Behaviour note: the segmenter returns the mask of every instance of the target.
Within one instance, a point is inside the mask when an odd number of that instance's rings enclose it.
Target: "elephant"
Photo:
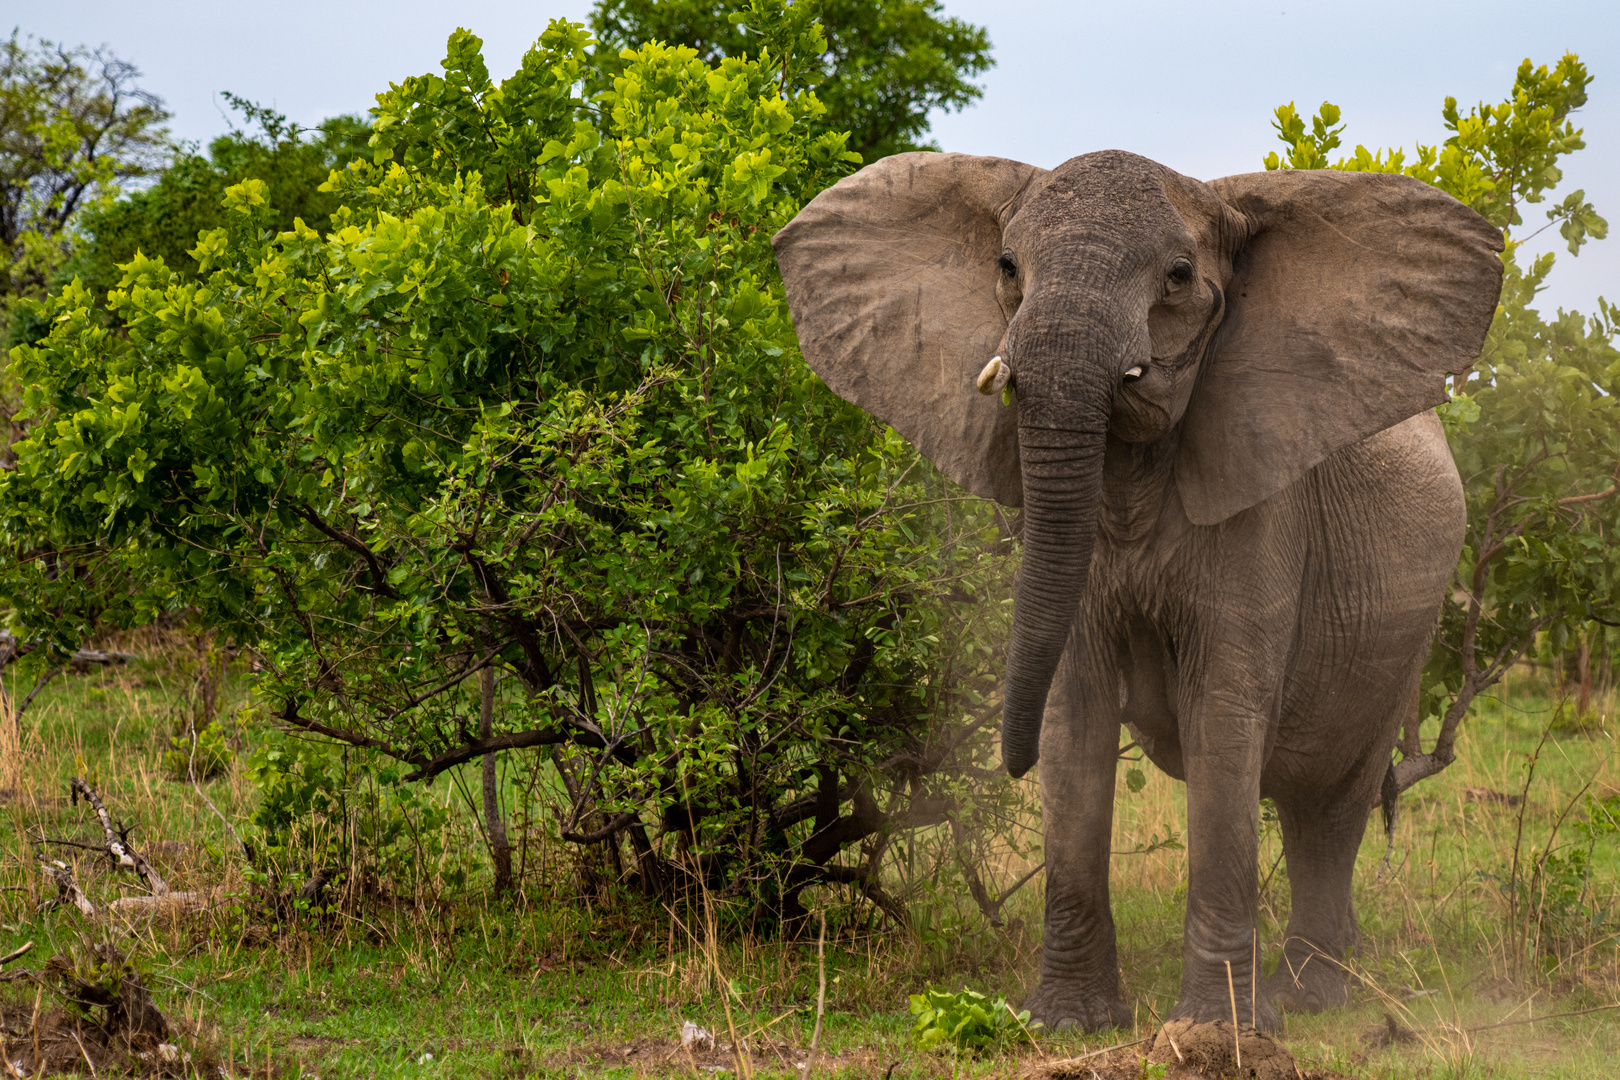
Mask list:
[[[1002,691],[1002,760],[1012,777],[1038,771],[1048,875],[1039,979],[1025,1006],[1049,1028],[1127,1024],[1107,877],[1121,724],[1157,767],[1186,784],[1188,874],[1180,997],[1169,1018],[1229,1019],[1232,1000],[1256,1005],[1245,1019],[1271,1030],[1283,1009],[1316,1010],[1348,1001],[1342,961],[1359,936],[1351,892],[1353,868],[1371,809],[1386,786],[1398,726],[1412,699],[1466,527],[1462,487],[1435,408],[1480,353],[1501,288],[1500,232],[1439,189],[1403,175],[1281,170],[1199,182],[1143,157],[1114,150],[1079,155],[1050,170],[991,156],[917,151],[878,160],[821,192],[772,238],[803,357],[831,390],[890,425],[967,491],[1017,509],[1022,548]],[[1293,901],[1278,964],[1263,981],[1257,932],[1259,801],[1276,804]]]

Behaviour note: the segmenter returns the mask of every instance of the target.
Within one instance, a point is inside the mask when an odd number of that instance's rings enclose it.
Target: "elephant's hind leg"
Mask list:
[[[1049,698],[1043,730],[1040,771],[1047,862],[1044,937],[1039,984],[1024,1006],[1050,1030],[1074,1025],[1088,1030],[1130,1024],[1132,1017],[1121,996],[1114,924],[1111,913],[1108,880],[1115,775],[1119,738],[1118,716],[1105,704],[1111,699],[1084,684],[1101,680],[1083,677],[1070,645]]]
[[[1305,796],[1277,799],[1292,905],[1281,959],[1265,987],[1266,996],[1277,1006],[1293,1011],[1318,1011],[1348,1003],[1346,956],[1360,938],[1352,897],[1352,878],[1367,819],[1389,759],[1388,747],[1371,757],[1348,780],[1344,793],[1327,798]]]

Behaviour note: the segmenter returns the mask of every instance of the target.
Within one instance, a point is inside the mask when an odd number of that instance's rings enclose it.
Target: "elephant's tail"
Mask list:
[[[1394,834],[1398,810],[1398,802],[1400,791],[1393,761],[1391,761],[1384,776],[1381,787],[1380,802],[1387,846],[1380,875],[1388,871],[1394,843]]]

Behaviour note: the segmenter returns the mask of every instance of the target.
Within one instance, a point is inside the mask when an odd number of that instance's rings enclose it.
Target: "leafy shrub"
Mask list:
[[[1603,880],[1593,881],[1594,860],[1600,845],[1611,846],[1620,835],[1620,794],[1600,799],[1589,794],[1585,798],[1585,820],[1574,822],[1569,829],[1579,839],[1563,848],[1553,846],[1557,834],[1549,841],[1549,846],[1534,862],[1530,875],[1521,875],[1515,904],[1535,939],[1536,950],[1552,968],[1563,960],[1606,939],[1612,941],[1614,896],[1599,893]]]
[[[172,1033],[169,1022],[156,1005],[144,980],[141,966],[132,952],[127,954],[111,943],[97,942],[91,935],[83,933],[47,961],[44,973],[29,973],[41,990],[54,989],[75,1025],[94,1024],[108,1041],[131,1049],[131,1042],[149,1043]],[[34,1053],[39,1053],[37,1039]]]
[[[1032,1029],[1040,1026],[1039,1021],[1031,1025],[1029,1011],[1014,1013],[1004,997],[992,998],[965,988],[955,995],[928,987],[923,994],[910,995],[910,1013],[918,1017],[912,1032],[922,1048],[928,1050],[949,1046],[958,1052],[982,1050],[1001,1043],[1030,1039]]]
[[[164,753],[164,767],[171,777],[177,780],[189,780],[194,776],[199,783],[227,772],[234,753],[227,731],[217,719],[195,733],[185,732],[170,737],[170,749]]]
[[[807,5],[755,0],[738,14],[757,35],[758,57],[704,62],[692,50],[649,44],[625,58],[609,92],[584,100],[591,42],[580,26],[555,21],[512,76],[496,85],[470,32],[452,34],[442,72],[407,79],[378,96],[370,159],[331,174],[331,230],[278,229],[273,189],[255,177],[225,189],[225,224],[201,234],[194,252],[202,277],[139,256],[104,298],[75,283],[50,301],[50,337],[15,353],[31,419],[17,469],[0,474],[0,531],[15,550],[50,554],[11,563],[3,593],[31,625],[67,640],[109,620],[138,622],[187,604],[204,624],[261,656],[260,698],[277,722],[351,746],[346,753],[277,744],[258,761],[271,842],[293,848],[294,824],[352,815],[349,795],[373,791],[386,846],[402,780],[425,781],[492,751],[540,753],[552,768],[565,841],[607,847],[644,892],[666,898],[704,886],[772,919],[803,919],[802,889],[830,884],[905,921],[881,874],[915,830],[1025,814],[1035,789],[993,774],[994,702],[1013,563],[1009,527],[994,508],[951,487],[897,435],[834,396],[802,363],[768,239],[807,199],[854,167],[842,136],[821,129],[822,105],[791,76],[826,47]],[[488,742],[478,731],[480,669],[501,672]]]
[[[450,814],[425,789],[401,782],[401,769],[374,753],[272,731],[248,758],[248,774],[261,796],[249,824],[260,864],[279,876],[306,876],[325,868],[353,869],[408,884],[418,880],[427,863],[436,866],[443,844],[442,829]]]

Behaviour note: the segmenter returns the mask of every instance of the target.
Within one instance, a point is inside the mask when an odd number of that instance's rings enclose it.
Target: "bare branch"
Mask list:
[[[385,573],[375,555],[366,544],[354,535],[334,527],[325,522],[307,505],[299,504],[292,507],[298,515],[324,535],[362,557],[366,562],[371,579],[373,591],[391,599],[398,599],[398,594],[387,581]]]
[[[611,838],[637,822],[640,815],[634,811],[627,811],[619,815],[600,828],[589,833],[580,834],[566,830],[561,831],[562,839],[574,843],[586,845],[597,843]]]
[[[401,759],[417,765],[417,769],[403,778],[409,781],[428,780],[457,765],[500,751],[546,745],[558,745],[576,742],[589,743],[595,736],[582,730],[559,727],[533,730],[469,741],[447,752],[429,760],[419,756]]]
[[[163,897],[171,891],[165,881],[137,851],[127,845],[124,838],[114,828],[111,818],[94,788],[78,777],[71,777],[70,782],[71,803],[76,804],[81,797],[89,803],[100,823],[104,834],[106,850],[117,866],[132,869],[145,880],[154,897]]]
[[[12,722],[17,723],[34,699],[62,669],[62,665],[56,665],[47,669],[27,695],[15,709],[12,716]]]
[[[57,902],[71,904],[88,918],[96,918],[98,913],[96,908],[75,882],[70,868],[60,860],[46,859],[42,855],[39,861],[43,874],[57,884],[59,893]]]
[[[387,741],[332,727],[323,723],[303,717],[298,713],[296,704],[290,700],[285,702],[282,711],[276,714],[276,718],[292,726],[354,746],[378,750],[388,756],[412,764],[421,765],[427,762],[424,754],[408,752]]]

